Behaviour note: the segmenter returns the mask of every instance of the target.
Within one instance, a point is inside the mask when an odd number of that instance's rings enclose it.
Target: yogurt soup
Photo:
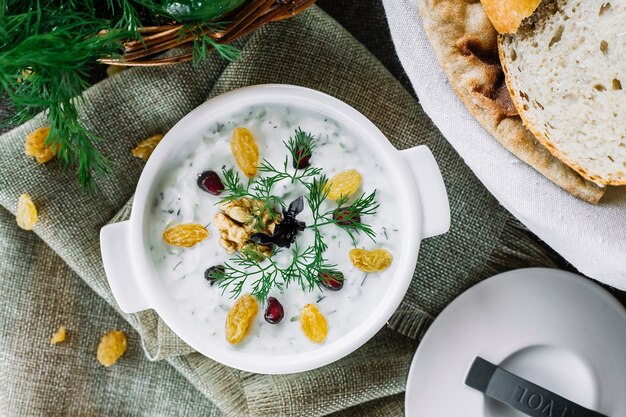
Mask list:
[[[176,169],[161,179],[150,216],[150,249],[159,277],[177,308],[191,320],[201,323],[212,343],[237,350],[269,355],[289,355],[310,351],[337,340],[365,321],[383,297],[396,272],[393,256],[398,255],[403,238],[397,197],[401,191],[389,179],[374,153],[359,137],[359,132],[350,130],[323,114],[293,107],[267,105],[247,108],[233,114],[211,128],[201,137],[190,140]]]

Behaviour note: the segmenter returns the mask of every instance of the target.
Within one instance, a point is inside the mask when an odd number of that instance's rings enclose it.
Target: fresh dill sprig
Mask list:
[[[376,214],[379,205],[376,201],[376,189],[372,193],[366,196],[364,193],[351,203],[347,204],[350,198],[342,196],[337,202],[338,207],[336,209],[329,211],[322,216],[327,222],[335,225],[347,232],[353,243],[357,243],[355,233],[363,233],[375,242],[376,234],[370,225],[362,222],[361,219],[362,216],[372,216]]]
[[[318,219],[322,218],[323,213],[320,213],[320,211],[322,204],[326,199],[328,195],[329,190],[326,186],[328,179],[323,173],[320,177],[313,178],[312,182],[306,184],[309,194],[307,197],[307,201],[311,211],[314,219]]]
[[[286,146],[292,158],[294,168],[299,168],[306,162],[308,165],[308,160],[311,156],[313,151],[317,144],[314,136],[310,132],[305,132],[299,127],[295,132],[294,136],[290,137],[288,140],[283,142]]]
[[[285,157],[283,164],[282,170],[277,168],[267,160],[263,160],[259,167],[259,172],[272,174],[279,181],[289,179],[291,183],[299,182],[304,184],[308,178],[310,178],[320,174],[321,168],[309,166],[302,170],[292,169],[288,169],[288,157]]]
[[[98,137],[80,124],[76,99],[87,86],[88,69],[98,58],[115,55],[120,51],[120,41],[129,35],[123,30],[97,33],[110,27],[110,22],[85,12],[59,9],[50,2],[41,1],[32,5],[32,9],[16,13],[11,7],[0,19],[0,87],[11,102],[16,112],[12,118],[3,121],[4,125],[17,125],[31,118],[39,112],[46,111],[51,130],[46,143],[57,147],[60,163],[66,168],[76,169],[79,183],[84,186],[93,185],[93,176],[107,172],[107,161],[95,147]]]
[[[376,202],[376,190],[368,195],[362,194],[356,199],[352,203],[348,204],[350,196],[343,196],[336,202],[338,207],[320,214],[320,209],[328,194],[328,189],[326,186],[328,179],[323,175],[318,178],[316,178],[308,185],[309,195],[308,200],[310,208],[316,221],[311,227],[317,230],[321,227],[331,224],[339,227],[347,233],[354,244],[357,240],[357,234],[363,233],[375,242],[376,234],[370,225],[362,222],[361,216],[371,216],[375,215],[379,206]]]
[[[310,166],[308,162],[316,145],[316,139],[311,133],[302,131],[299,127],[295,132],[294,136],[283,142],[290,154],[284,158],[282,170],[276,167],[267,160],[263,160],[259,167],[259,171],[271,174],[279,181],[289,179],[291,183],[301,182],[306,186],[306,180],[321,173],[321,168]],[[292,160],[292,169],[289,168],[289,155]]]
[[[249,182],[248,186],[244,186],[240,179],[239,173],[232,168],[227,168],[223,167],[222,170],[223,183],[224,187],[224,191],[227,195],[220,200],[220,202],[227,202],[249,196]]]
[[[272,289],[282,290],[292,283],[296,283],[305,291],[310,291],[315,288],[321,288],[320,271],[332,270],[336,265],[329,264],[323,256],[323,251],[316,245],[310,246],[301,251],[296,243],[291,252],[291,261],[285,266],[279,265],[273,257],[281,251],[275,251],[270,258],[262,259],[256,257],[248,258],[243,254],[237,253],[231,261],[224,263],[224,269],[216,274],[216,281],[223,294],[228,290],[231,298],[236,298],[242,293],[245,282],[251,280],[251,294],[264,303]]]
[[[232,45],[220,43],[211,36],[223,30],[226,26],[225,22],[204,22],[202,23],[189,23],[184,25],[180,32],[179,37],[184,38],[190,36],[194,38],[192,49],[193,63],[196,65],[206,61],[213,49],[224,59],[230,61],[235,61],[241,59],[241,51]]]

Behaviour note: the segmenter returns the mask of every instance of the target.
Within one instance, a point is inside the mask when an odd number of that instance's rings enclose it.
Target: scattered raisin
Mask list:
[[[349,169],[341,172],[329,179],[325,187],[325,191],[327,192],[327,197],[331,200],[337,200],[343,197],[349,197],[356,193],[360,187],[362,182],[362,176],[356,169]]]
[[[341,207],[334,210],[333,214],[333,218],[339,225],[346,226],[353,226],[357,223],[360,223],[361,219],[359,215],[351,212],[347,207]]]
[[[302,169],[306,168],[310,166],[310,159],[312,155],[310,148],[304,144],[300,144],[295,150],[295,155],[294,155],[296,159],[293,160],[293,168],[298,169]]]
[[[214,285],[215,282],[224,277],[225,271],[225,267],[222,265],[217,265],[211,267],[207,269],[206,270],[204,274],[205,279],[209,282],[211,286]]]
[[[225,334],[227,342],[231,344],[237,344],[245,337],[252,323],[258,312],[259,307],[258,303],[254,297],[248,294],[245,294],[238,299],[228,313],[226,321]]]
[[[43,164],[49,161],[55,156],[57,148],[51,144],[47,146],[46,141],[50,131],[50,127],[41,127],[32,132],[26,137],[25,146],[25,153],[30,156],[33,156],[39,164]]]
[[[388,268],[392,261],[392,255],[386,250],[382,249],[368,250],[355,248],[350,251],[349,254],[350,259],[357,268],[364,272],[378,272]]]
[[[318,344],[323,343],[327,336],[328,332],[328,324],[326,319],[315,304],[306,304],[303,308],[300,315],[300,322],[301,328],[306,337],[313,342]]]
[[[38,218],[37,210],[33,202],[28,194],[22,194],[18,200],[16,215],[16,221],[19,227],[25,230],[32,230],[37,222]]]
[[[65,326],[60,326],[58,330],[54,333],[50,340],[51,344],[56,344],[61,343],[65,341],[67,336],[67,330]]]
[[[164,231],[163,236],[164,241],[171,245],[183,247],[190,247],[207,238],[208,236],[208,231],[204,226],[194,223],[190,223],[186,224],[181,224],[170,227]]]
[[[248,178],[252,178],[257,173],[259,160],[259,151],[258,146],[253,136],[249,130],[243,127],[239,127],[234,130],[231,140],[231,150],[235,158],[237,164],[240,169]]]
[[[321,285],[328,289],[332,291],[338,291],[342,289],[344,282],[344,276],[342,272],[336,271],[328,271],[324,272],[320,272],[319,275]]]
[[[120,331],[111,331],[103,336],[100,341],[97,351],[97,359],[103,366],[108,367],[112,366],[125,352],[127,348],[127,341],[124,332]]]
[[[164,136],[163,134],[156,134],[138,143],[136,147],[131,151],[134,156],[143,160],[147,161],[153,152]]]

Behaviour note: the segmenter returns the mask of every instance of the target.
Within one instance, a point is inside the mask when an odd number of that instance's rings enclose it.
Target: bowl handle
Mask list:
[[[129,246],[130,238],[129,234],[130,230],[130,224],[128,220],[123,222],[115,223],[104,226],[100,232],[100,237],[101,251],[105,272],[114,297],[122,311],[126,313],[133,313],[150,308],[148,304],[141,294],[140,288],[134,276],[131,260],[131,254]]]
[[[423,223],[422,228],[423,234],[423,238],[433,237],[447,232],[450,227],[450,211],[447,193],[441,173],[437,163],[432,153],[428,147],[423,145],[400,151],[413,174],[420,196],[421,204],[423,212]]]

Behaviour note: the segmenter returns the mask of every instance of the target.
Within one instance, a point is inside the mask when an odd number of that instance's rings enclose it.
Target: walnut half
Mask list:
[[[255,233],[260,232],[268,234],[272,234],[276,225],[276,218],[266,211],[260,213],[263,208],[263,203],[257,200],[247,198],[243,198],[220,204],[220,212],[216,213],[214,217],[214,225],[218,228],[220,235],[220,243],[230,255],[237,251],[241,251],[245,246],[249,245],[250,236]],[[258,249],[263,255],[268,256],[272,252],[269,246],[258,245]],[[264,226],[260,228],[258,214],[261,214],[261,220]]]

